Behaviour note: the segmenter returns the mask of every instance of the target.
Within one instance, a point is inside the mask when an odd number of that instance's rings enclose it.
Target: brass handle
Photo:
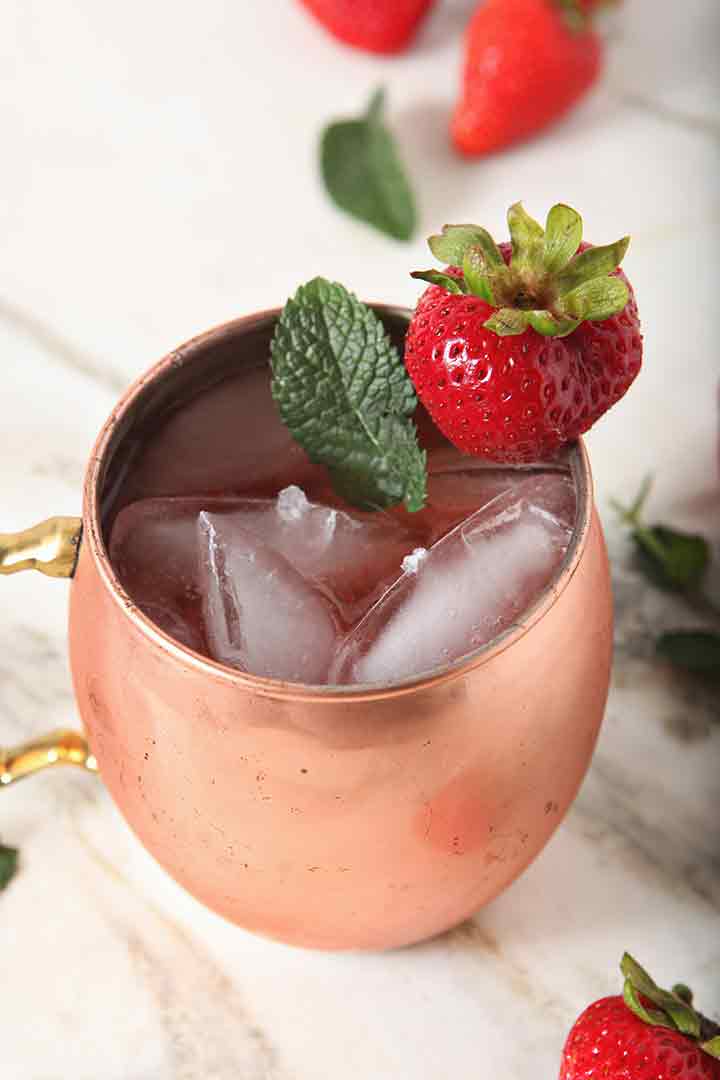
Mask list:
[[[0,574],[8,574],[33,569],[52,577],[69,578],[73,576],[77,561],[82,532],[82,519],[74,517],[53,517],[27,530],[16,533],[0,534]]]
[[[84,736],[78,732],[70,730],[59,730],[10,749],[0,749],[0,786],[7,786],[16,781],[41,770],[58,765],[75,765],[93,772],[97,772],[97,763]]]
[[[82,519],[75,517],[54,517],[24,531],[7,534],[0,533],[0,574],[9,574],[34,569],[48,576],[59,578],[71,578],[75,572],[82,533]],[[0,749],[0,787],[7,786],[16,781],[43,769],[59,765],[75,765],[92,772],[97,772],[97,763],[83,734],[70,730],[59,730],[12,748]]]

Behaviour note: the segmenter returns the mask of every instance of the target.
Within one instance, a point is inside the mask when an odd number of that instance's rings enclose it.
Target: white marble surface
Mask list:
[[[171,347],[214,322],[283,300],[299,281],[317,272],[338,278],[366,297],[411,303],[417,292],[406,270],[426,262],[422,242],[398,246],[338,215],[323,197],[314,172],[315,133],[327,116],[356,108],[378,81],[390,89],[391,115],[422,198],[422,236],[446,220],[478,220],[499,230],[504,207],[521,196],[538,215],[559,197],[583,209],[589,235],[602,242],[633,232],[627,268],[637,288],[647,336],[646,369],[631,396],[591,434],[590,446],[616,570],[619,606],[617,663],[604,733],[577,805],[542,856],[517,884],[469,923],[439,940],[394,955],[314,955],[258,940],[207,913],[163,875],[129,833],[97,781],[69,769],[9,789],[1,795],[0,835],[22,850],[22,871],[0,899],[0,1074],[4,1080],[426,1080],[530,1080],[555,1076],[562,1039],[573,1017],[589,1000],[618,988],[616,961],[627,946],[664,978],[690,981],[711,1009],[720,1010],[720,699],[666,670],[649,656],[649,635],[659,626],[688,622],[687,612],[647,589],[628,566],[627,550],[608,509],[609,494],[630,497],[648,469],[658,474],[652,511],[718,537],[716,297],[719,283],[718,116],[720,17],[715,0],[630,0],[612,27],[612,60],[606,81],[566,123],[533,144],[487,162],[460,163],[447,148],[444,126],[456,79],[459,31],[472,2],[441,2],[413,52],[389,62],[342,50],[323,36],[290,0],[271,3],[5,0],[0,48],[0,237],[0,353],[3,362],[0,461],[3,505],[0,529],[18,528],[52,513],[77,513],[83,464],[96,432],[125,383]],[[67,585],[23,574],[3,581],[0,626],[0,740],[9,742],[75,718],[63,639]]]

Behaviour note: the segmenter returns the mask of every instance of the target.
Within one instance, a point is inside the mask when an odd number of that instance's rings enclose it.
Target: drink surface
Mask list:
[[[428,455],[428,501],[424,510],[412,515],[401,508],[361,513],[335,496],[324,469],[311,464],[280,421],[271,398],[267,367],[235,376],[196,397],[172,415],[148,442],[127,478],[110,535],[110,555],[119,578],[134,601],[162,630],[189,648],[252,674],[307,684],[390,684],[445,665],[483,646],[516,622],[555,576],[567,551],[575,522],[576,494],[569,470],[561,464],[519,469],[495,468],[452,450],[422,414],[417,421]]]

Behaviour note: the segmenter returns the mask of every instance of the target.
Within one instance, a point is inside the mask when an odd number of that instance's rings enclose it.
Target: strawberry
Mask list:
[[[337,38],[349,45],[375,53],[393,53],[401,51],[407,46],[434,0],[334,0],[301,0],[305,7]]]
[[[463,89],[452,120],[451,133],[457,149],[468,157],[487,154],[529,137],[561,117],[585,94],[598,78],[603,60],[602,42],[593,29],[587,0],[486,0],[476,11],[466,31]]]
[[[447,226],[428,242],[435,257],[450,265],[445,271],[427,270],[411,275],[431,283],[420,299],[408,329],[404,360],[420,399],[443,434],[462,451],[501,462],[518,463],[544,458],[579,436],[624,395],[642,367],[642,343],[638,313],[631,285],[618,267],[628,247],[629,237],[603,248],[582,244],[582,218],[562,203],[550,209],[545,230],[517,204],[507,213],[512,243],[497,246],[486,230],[474,225]]]
[[[621,965],[625,980],[623,996],[608,997],[593,1003],[578,1019],[570,1032],[563,1051],[559,1080],[585,1080],[589,1077],[607,1080],[720,1080],[720,1026],[709,1022],[692,1008],[692,995],[686,986],[678,985],[670,992],[661,990],[633,958],[625,953]]]

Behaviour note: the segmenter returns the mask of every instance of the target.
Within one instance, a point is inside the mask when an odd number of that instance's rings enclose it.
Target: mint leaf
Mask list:
[[[17,871],[19,854],[17,849],[0,844],[0,891],[4,890]]]
[[[667,590],[686,590],[699,586],[710,560],[709,544],[702,536],[682,532],[662,525],[636,529],[633,533],[638,565],[653,583]]]
[[[720,634],[706,631],[675,631],[662,634],[656,644],[657,653],[676,666],[691,672],[720,678]]]
[[[426,454],[418,446],[416,429],[411,418],[418,401],[400,355],[387,336],[378,317],[342,286],[318,277],[299,288],[294,297],[287,302],[278,322],[271,347],[273,376],[272,393],[285,424],[313,462],[327,466],[337,492],[360,508],[375,509],[403,502],[409,511],[421,510],[425,500]]]
[[[643,519],[643,510],[652,486],[652,479],[647,476],[632,506],[626,507],[612,499],[612,504],[622,520],[630,529],[635,546],[638,566],[653,584],[670,591],[691,591],[699,586],[710,562],[710,546],[703,536],[674,529],[662,524],[647,526]]]
[[[328,193],[341,209],[399,240],[407,241],[412,238],[418,222],[414,197],[393,138],[381,120],[385,92],[379,89],[373,96],[364,116],[359,119],[339,120],[327,126],[321,136],[320,159],[322,176]]]

